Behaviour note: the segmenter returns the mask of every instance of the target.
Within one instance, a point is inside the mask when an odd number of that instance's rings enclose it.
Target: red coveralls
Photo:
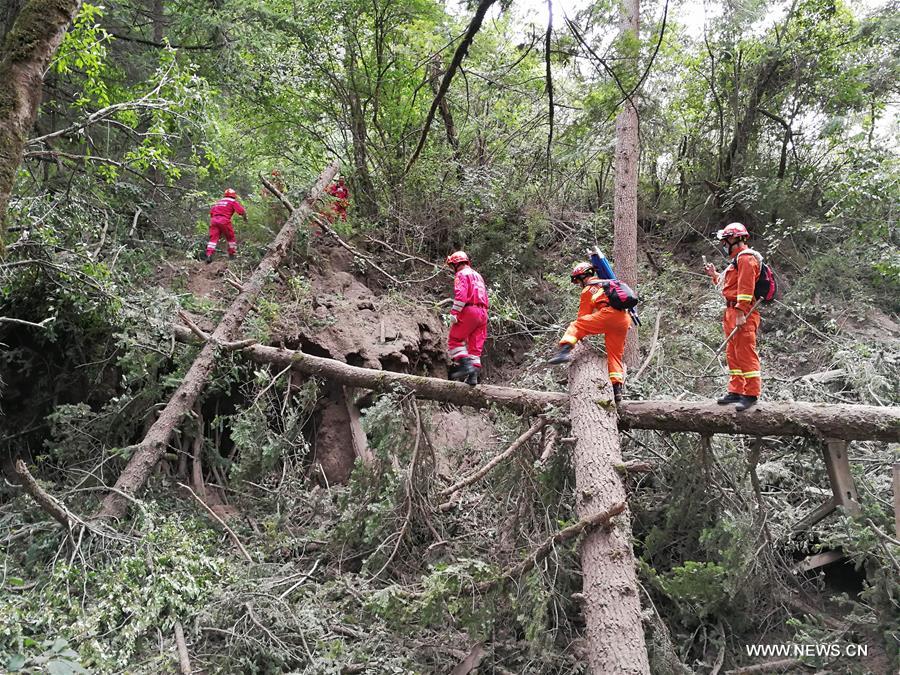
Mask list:
[[[331,210],[325,214],[330,222],[334,222],[335,219],[339,218],[345,222],[347,218],[347,210],[349,203],[349,190],[343,182],[331,183],[326,189],[326,193],[335,198],[335,200],[331,205]]]
[[[212,256],[216,248],[220,236],[224,235],[228,243],[228,253],[230,257],[236,253],[237,247],[232,220],[233,213],[246,217],[246,211],[237,199],[227,197],[223,197],[210,208],[210,224],[209,233],[210,237],[206,251],[207,257]]]
[[[599,278],[589,278],[581,293],[577,319],[570,324],[560,343],[573,345],[586,336],[604,334],[608,361],[609,378],[612,383],[624,383],[624,373],[623,358],[627,333],[631,323],[631,319],[626,311],[616,309],[610,306],[603,288],[599,283]]]
[[[449,354],[454,363],[466,358],[471,358],[473,367],[481,368],[481,356],[487,333],[487,312],[489,305],[487,290],[482,276],[468,265],[464,265],[455,273],[454,290],[454,301],[450,314],[457,317],[457,322],[451,326],[448,341]]]
[[[723,326],[726,337],[734,330],[739,315],[748,315],[754,303],[754,288],[760,272],[760,260],[757,253],[743,243],[734,246],[734,254],[732,261],[721,274],[715,274],[714,283],[721,286],[721,291],[727,303],[723,322]],[[728,391],[739,395],[759,397],[761,390],[760,361],[756,347],[757,333],[760,322],[759,312],[754,310],[727,344],[726,355],[730,376]]]

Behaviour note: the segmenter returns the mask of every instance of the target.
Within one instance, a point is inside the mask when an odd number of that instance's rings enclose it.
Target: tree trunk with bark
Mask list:
[[[588,662],[593,675],[650,673],[642,623],[634,556],[631,544],[631,525],[624,484],[615,467],[622,464],[615,408],[608,379],[606,362],[590,347],[581,344],[569,371],[570,416],[572,433],[576,440],[573,455],[576,485],[576,510],[581,521],[620,504],[626,505],[612,527],[595,529],[581,544],[581,558]]]
[[[613,255],[617,277],[637,290],[637,196],[639,151],[638,128],[639,124],[635,93],[623,102],[623,107],[616,119],[616,137],[614,203],[613,215],[614,225],[614,244]],[[627,86],[637,81],[639,38],[639,0],[622,0],[622,16],[619,39],[622,48],[626,53],[624,57],[630,76],[623,79]],[[637,330],[635,326],[628,333],[625,349],[625,363],[630,368],[638,367],[639,359]]]
[[[42,98],[43,77],[53,55],[56,51],[80,8],[81,0],[29,0],[21,9],[0,47],[0,250],[2,250],[6,231],[6,214],[18,168],[22,161],[25,142],[34,125]]]
[[[900,443],[900,407],[794,402],[779,403],[761,402],[746,412],[738,413],[730,406],[719,406],[713,401],[646,400],[642,401],[623,401],[618,407],[618,424],[621,429],[651,429],[670,432],[694,432],[706,435],[717,433],[733,434],[798,436],[852,440],[880,440]],[[332,359],[318,357],[296,351],[254,344],[242,349],[243,353],[256,362],[286,367],[290,364],[295,372],[319,376],[349,386],[381,392],[404,389],[421,398],[480,408],[498,405],[526,414],[538,414],[553,407],[565,408],[570,404],[567,394],[489,385],[469,386],[461,383],[428,377],[352,366]],[[174,326],[177,340],[192,343],[197,338],[186,328]]]
[[[304,202],[288,219],[253,274],[243,285],[243,289],[223,317],[212,336],[212,340],[204,345],[181,384],[141,442],[135,447],[132,457],[115,484],[116,489],[129,495],[137,492],[144,484],[167,447],[170,439],[184,416],[196,403],[214,369],[219,343],[234,340],[269,276],[282,262],[298,228],[313,211],[318,200],[339,169],[335,162],[321,174]],[[127,500],[115,491],[104,499],[97,517],[122,517],[126,511]]]
[[[345,28],[345,66],[347,74],[347,100],[353,157],[354,174],[352,179],[353,197],[357,209],[363,217],[371,218],[378,214],[374,196],[374,187],[368,165],[368,137],[366,115],[360,93],[356,40],[351,26]]]

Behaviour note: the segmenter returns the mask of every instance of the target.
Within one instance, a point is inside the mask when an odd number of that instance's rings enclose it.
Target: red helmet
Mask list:
[[[446,264],[451,266],[462,263],[469,263],[470,261],[468,255],[463,251],[457,251],[447,256],[446,260]]]
[[[594,275],[595,271],[592,265],[587,262],[579,262],[572,269],[570,276],[572,283],[574,283],[583,278]]]
[[[717,232],[716,237],[719,240],[732,237],[745,237],[749,238],[750,234],[744,225],[738,222],[733,222]]]
[[[235,190],[230,188],[229,188],[224,191],[224,197],[228,198],[232,198],[236,199],[237,198],[237,194]]]

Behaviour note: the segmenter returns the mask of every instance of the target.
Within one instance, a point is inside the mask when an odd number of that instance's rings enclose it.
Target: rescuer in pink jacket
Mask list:
[[[462,381],[474,386],[478,383],[481,370],[481,356],[487,335],[487,325],[489,301],[485,283],[481,275],[471,267],[467,253],[458,251],[447,257],[446,262],[455,271],[454,292],[454,299],[451,311],[451,326],[448,341],[449,354],[456,367],[450,374],[451,379]]]
[[[238,200],[236,191],[229,188],[224,191],[223,198],[216,202],[210,209],[210,217],[209,240],[206,250],[206,263],[211,263],[219,238],[224,235],[227,241],[229,258],[235,257],[237,246],[232,220],[232,216],[236,213],[241,216],[246,224],[247,220],[246,211]]]

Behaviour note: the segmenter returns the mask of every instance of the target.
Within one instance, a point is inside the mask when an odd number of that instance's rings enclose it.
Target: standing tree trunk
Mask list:
[[[585,601],[586,637],[589,666],[594,675],[623,674],[646,674],[650,672],[642,624],[634,557],[631,545],[630,511],[626,508],[612,528],[598,528],[585,538],[581,547],[581,563]],[[581,345],[569,370],[570,417],[572,433],[576,440],[573,456],[577,496],[576,509],[579,519],[588,518],[627,500],[621,477],[614,467],[622,464],[616,415],[606,372],[606,362],[592,348]]]
[[[616,136],[614,206],[613,214],[614,226],[614,246],[613,255],[617,277],[637,290],[637,198],[639,148],[638,139],[638,114],[635,93],[623,102],[623,108],[616,120]],[[622,79],[629,88],[638,82],[639,20],[639,0],[622,0],[622,17],[619,40],[624,59],[628,69],[628,75]],[[637,329],[633,328],[628,334],[625,350],[625,361],[628,367],[635,368],[639,362]]]
[[[18,168],[22,160],[25,142],[35,122],[42,97],[42,87],[44,72],[80,8],[81,0],[29,0],[19,12],[0,49],[0,250],[2,250],[6,229],[6,214]]]
[[[345,65],[347,77],[347,99],[352,146],[354,173],[352,181],[354,203],[360,214],[367,218],[373,218],[378,214],[374,196],[374,188],[368,165],[368,136],[366,119],[360,92],[356,45],[356,39],[352,32],[356,26],[346,26],[345,31]]]
[[[283,260],[298,228],[312,212],[319,198],[338,170],[338,166],[335,162],[321,174],[303,204],[290,216],[254,272],[244,284],[242,290],[224,315],[209,341],[202,348],[183,380],[141,442],[135,447],[132,457],[115,484],[116,492],[112,492],[105,497],[97,516],[104,518],[120,518],[126,513],[127,498],[119,493],[133,494],[141,488],[164,453],[171,437],[184,416],[196,403],[215,367],[215,361],[219,349],[218,344],[235,340],[246,317],[249,313],[269,276]]]

